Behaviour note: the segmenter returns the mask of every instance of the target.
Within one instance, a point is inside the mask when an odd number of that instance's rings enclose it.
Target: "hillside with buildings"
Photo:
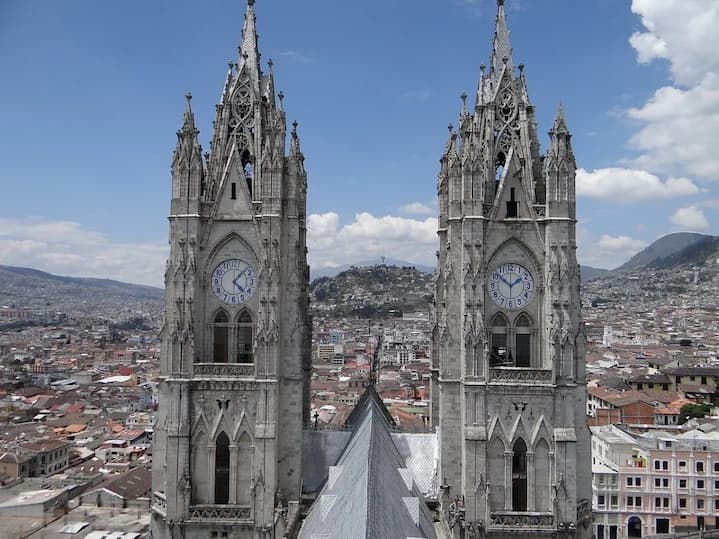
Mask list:
[[[433,276],[414,267],[400,267],[388,265],[377,265],[369,267],[353,267],[334,277],[321,277],[310,284],[312,310],[316,316],[334,318],[353,316],[363,318],[373,317],[400,316],[404,313],[419,311],[427,313],[432,303],[434,280]]]

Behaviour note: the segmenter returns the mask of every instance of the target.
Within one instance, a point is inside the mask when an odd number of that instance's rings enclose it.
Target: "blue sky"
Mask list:
[[[106,277],[160,285],[166,251],[171,157],[187,91],[193,92],[193,109],[206,148],[228,61],[236,59],[246,2],[239,0],[219,0],[206,4],[174,0],[107,2],[92,0],[42,1],[6,0],[0,4],[0,117],[5,128],[0,131],[0,263],[31,266],[57,273]],[[496,0],[366,0],[362,3],[331,0],[256,0],[257,21],[263,62],[273,59],[277,88],[283,90],[289,120],[297,119],[309,176],[310,260],[315,267],[346,263],[384,254],[430,265],[434,259],[436,176],[450,121],[456,123],[462,91],[475,92],[480,64],[488,62],[496,10]],[[578,164],[580,262],[612,268],[661,235],[678,229],[715,233],[719,198],[714,180],[719,180],[719,158],[711,146],[719,137],[719,51],[719,0],[549,0],[506,0],[515,64],[525,63],[531,99],[537,109],[542,147],[558,102],[564,103]]]

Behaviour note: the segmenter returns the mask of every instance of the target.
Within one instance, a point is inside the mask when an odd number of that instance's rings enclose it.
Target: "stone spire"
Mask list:
[[[238,72],[246,71],[254,81],[259,81],[261,71],[260,66],[260,54],[258,50],[258,39],[256,29],[256,16],[254,10],[254,0],[248,0],[248,4],[246,9],[244,25],[242,33],[242,43],[239,50],[238,67]]]
[[[509,39],[509,32],[507,24],[504,6],[504,0],[497,0],[498,10],[496,20],[492,55],[490,61],[490,65],[496,77],[500,76],[506,59],[507,69],[511,72],[513,68],[512,59],[512,50]]]
[[[201,170],[202,164],[202,152],[198,137],[200,132],[196,127],[193,112],[191,106],[192,95],[188,92],[185,96],[186,100],[186,107],[183,117],[183,123],[181,128],[177,132],[177,142],[172,164],[173,174],[178,174],[181,168],[194,171],[199,167]],[[178,193],[178,196],[187,196],[187,195]]]

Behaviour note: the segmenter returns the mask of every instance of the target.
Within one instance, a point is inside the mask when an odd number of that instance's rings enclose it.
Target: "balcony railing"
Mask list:
[[[194,377],[253,377],[255,374],[255,364],[241,364],[219,363],[195,363],[194,368]]]
[[[514,383],[519,382],[530,382],[546,384],[552,383],[553,372],[550,370],[544,370],[528,368],[507,367],[495,368],[490,369],[490,377],[491,381],[508,382]]]
[[[251,520],[251,508],[246,506],[226,505],[196,505],[190,507],[190,520],[199,521],[231,520],[234,521],[243,520],[247,521]]]
[[[547,513],[539,513],[511,512],[507,511],[505,512],[494,512],[490,514],[490,527],[497,527],[524,528],[537,528],[554,529],[554,518],[553,514]]]

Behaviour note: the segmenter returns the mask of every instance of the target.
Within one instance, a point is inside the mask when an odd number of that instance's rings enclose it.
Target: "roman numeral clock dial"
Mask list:
[[[535,286],[534,280],[531,273],[527,268],[520,264],[514,263],[507,263],[499,266],[488,276],[488,292],[493,301],[499,306],[508,310],[518,310],[527,306],[533,297]]]
[[[256,287],[256,273],[254,269],[250,264],[239,259],[229,259],[218,264],[212,274],[211,283],[213,292],[218,299],[223,302],[232,305],[238,305],[248,300],[253,294]]]

